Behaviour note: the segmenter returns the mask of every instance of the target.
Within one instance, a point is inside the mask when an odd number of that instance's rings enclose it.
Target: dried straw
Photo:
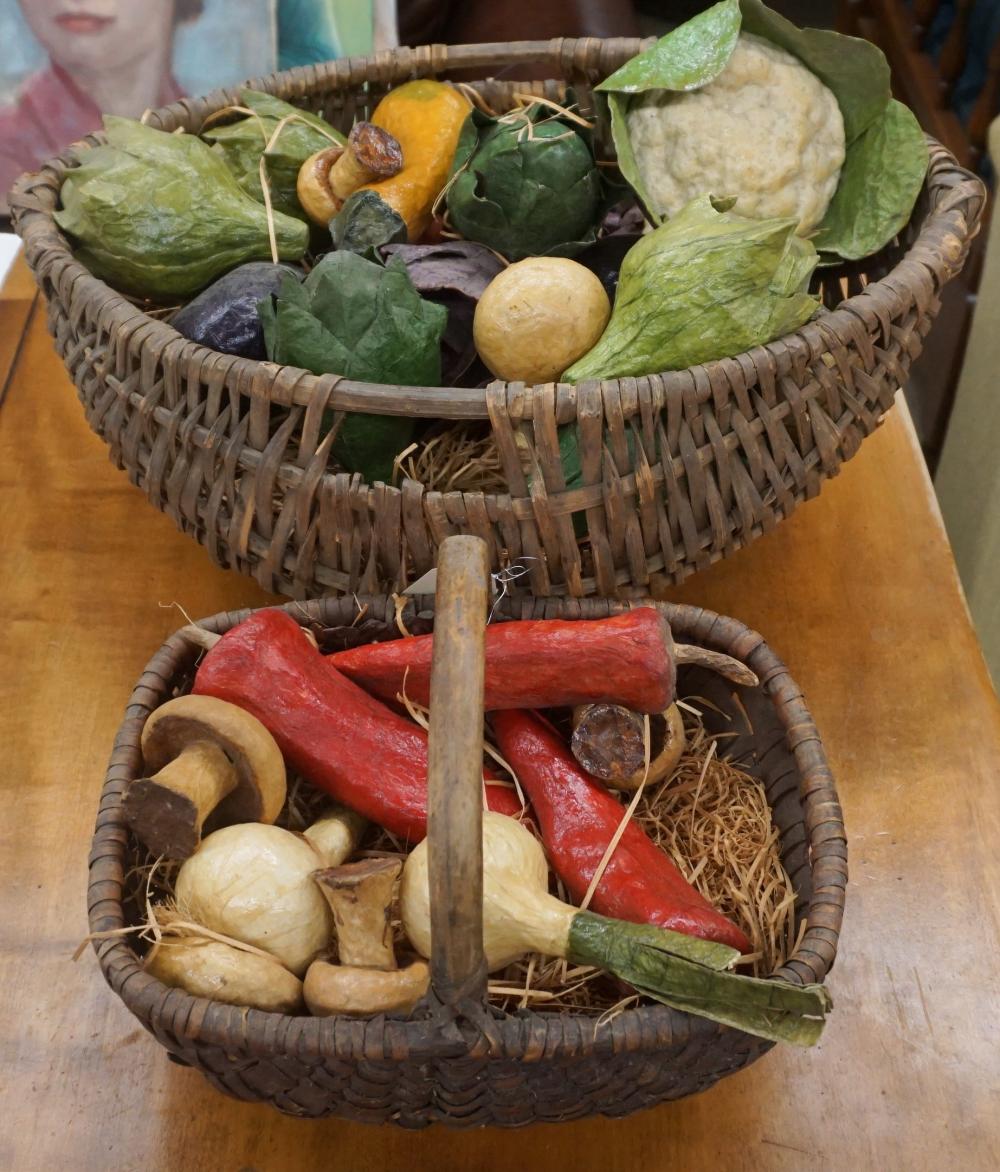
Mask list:
[[[412,444],[396,458],[395,467],[398,478],[407,477],[422,484],[427,491],[447,492],[451,491],[492,493],[507,491],[499,450],[489,426],[475,423],[438,424],[430,428],[420,440]]]

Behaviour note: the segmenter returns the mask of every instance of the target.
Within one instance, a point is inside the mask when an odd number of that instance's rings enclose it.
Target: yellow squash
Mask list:
[[[419,240],[429,226],[432,205],[447,180],[462,126],[472,106],[460,91],[449,85],[430,79],[418,79],[404,84],[388,93],[374,111],[370,121],[395,136],[403,151],[403,167],[394,177],[366,185],[362,190],[373,190],[404,219],[411,243]]]

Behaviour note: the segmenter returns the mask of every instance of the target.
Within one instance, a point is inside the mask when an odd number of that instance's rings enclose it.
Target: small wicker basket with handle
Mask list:
[[[429,831],[433,928],[432,994],[412,1019],[289,1016],[224,1005],[169,988],[144,972],[135,945],[120,936],[99,937],[94,944],[107,982],[177,1061],[200,1068],[215,1086],[242,1099],[269,1102],[283,1112],[304,1116],[334,1115],[413,1128],[430,1124],[514,1126],[600,1114],[618,1115],[697,1092],[761,1057],[771,1043],[659,1005],[624,1010],[605,1024],[582,1012],[501,1012],[486,1004],[482,945],[481,798],[483,633],[486,615],[486,548],[476,538],[456,537],[444,545],[437,598],[429,763]],[[762,780],[779,830],[782,860],[795,888],[800,942],[776,975],[797,983],[822,982],[835,958],[846,887],[846,841],[840,807],[815,726],[788,672],[758,635],[734,620],[688,606],[661,605],[676,638],[731,655],[756,672],[759,686],[739,688],[700,668],[681,668],[679,691],[707,698],[718,712],[719,731],[742,730],[726,744]],[[89,909],[93,933],[113,932],[140,918],[126,885],[132,847],[121,809],[123,790],[141,772],[140,733],[149,712],[189,684],[198,649],[177,633],[154,656],[132,694],[108,770],[90,858]],[[625,605],[606,601],[506,600],[495,607],[492,622],[523,618],[593,619],[617,612]],[[356,600],[327,600],[286,608],[302,624],[348,627],[357,616]],[[362,599],[367,621],[383,636],[397,628],[393,599]],[[408,602],[405,620],[434,617],[434,599]],[[224,633],[250,612],[218,615],[200,625]]]

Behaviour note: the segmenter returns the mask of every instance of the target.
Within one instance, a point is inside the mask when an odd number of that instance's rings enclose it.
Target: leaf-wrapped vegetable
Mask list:
[[[864,257],[883,247],[909,219],[926,172],[928,149],[912,113],[890,100],[888,64],[876,45],[827,30],[799,29],[758,0],[723,0],[662,38],[653,48],[631,60],[596,88],[607,97],[620,168],[657,224],[665,212],[672,213],[670,193],[712,191],[721,196],[742,197],[738,209],[750,215],[758,202],[763,217],[787,214],[777,204],[794,197],[804,232],[819,224],[816,246],[831,259]],[[832,125],[828,111],[830,93],[836,100],[842,127]]]
[[[127,293],[158,300],[189,297],[238,265],[248,261],[271,259],[266,210],[242,191],[223,162],[200,139],[188,134],[168,134],[128,119],[106,116],[104,120],[108,143],[85,153],[81,166],[68,172],[61,188],[62,209],[54,214],[58,225],[76,240],[76,256],[92,273]],[[274,227],[279,258],[292,261],[302,258],[308,242],[308,228],[298,220],[275,212]]]
[[[340,374],[350,379],[413,386],[435,386],[440,384],[440,341],[448,317],[445,308],[421,299],[402,260],[392,257],[384,267],[348,250],[328,253],[300,286],[291,276],[283,282],[278,298],[265,300],[259,305],[268,356],[273,362],[297,366],[318,374]],[[414,426],[410,419],[350,413],[340,421],[332,452],[345,469],[361,472],[367,482],[390,479],[394,458],[408,444]]]
[[[453,385],[463,376],[476,359],[476,350],[473,339],[473,322],[477,303],[494,277],[504,269],[504,265],[494,252],[482,245],[467,241],[447,241],[437,244],[420,245],[390,244],[381,249],[383,256],[398,256],[406,265],[411,279],[422,296],[446,308],[448,314],[447,325],[442,338],[442,378],[445,384]]]
[[[234,122],[202,129],[201,135],[221,156],[243,190],[260,203],[264,198],[260,178],[259,164],[263,153],[273,208],[302,219],[307,219],[295,191],[300,167],[311,155],[332,145],[345,145],[346,137],[318,116],[299,109],[271,95],[251,90],[243,90],[241,100],[253,113]],[[269,149],[265,150],[282,121],[280,133]]]
[[[451,223],[464,237],[484,244],[515,261],[531,255],[572,256],[593,239],[602,208],[603,187],[590,145],[574,123],[554,115],[551,110],[537,103],[494,119],[476,110],[466,120],[455,156],[453,178],[448,189],[447,205]]]
[[[563,374],[566,381],[636,376],[676,369],[732,355],[796,329],[812,316],[819,303],[807,293],[809,278],[819,259],[813,245],[794,234],[795,220],[753,220],[718,210],[708,195],[691,201],[676,217],[640,239],[627,254],[621,268],[616,300],[610,321],[597,345]]]

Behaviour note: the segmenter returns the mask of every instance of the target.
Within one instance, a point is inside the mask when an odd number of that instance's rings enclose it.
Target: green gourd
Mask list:
[[[248,261],[272,259],[266,209],[243,192],[223,162],[197,137],[185,134],[169,134],[124,118],[105,116],[106,144],[83,153],[80,167],[68,171],[61,189],[62,208],[54,214],[56,222],[74,240],[76,257],[91,272],[123,292],[157,301],[178,300],[193,296],[223,274]],[[276,211],[273,223],[279,259],[293,262],[303,257],[308,241],[308,226]]]

